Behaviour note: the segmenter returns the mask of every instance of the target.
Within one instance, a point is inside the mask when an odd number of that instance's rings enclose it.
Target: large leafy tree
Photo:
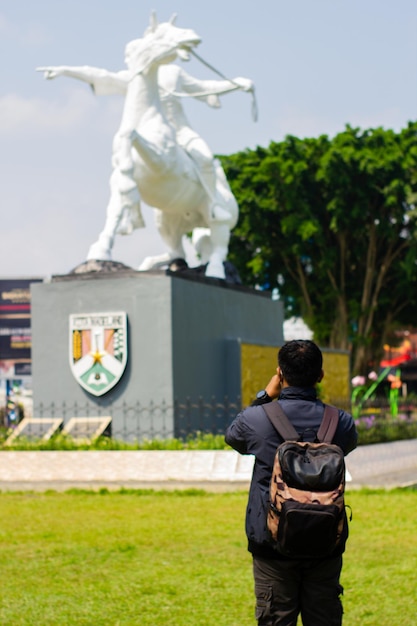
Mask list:
[[[329,347],[352,350],[354,372],[364,371],[396,322],[413,323],[417,304],[413,284],[417,278],[417,228],[415,203],[417,187],[417,123],[411,123],[400,133],[380,128],[364,131],[349,127],[332,139],[325,136],[302,140],[290,135],[282,142],[220,158],[240,207],[239,223],[233,232],[230,247],[230,259],[237,267],[245,284],[278,289],[288,312],[302,315],[313,330],[317,341]]]

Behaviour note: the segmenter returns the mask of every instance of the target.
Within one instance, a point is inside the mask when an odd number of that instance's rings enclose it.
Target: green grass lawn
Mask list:
[[[120,492],[114,493],[70,492],[63,493],[0,493],[0,585],[0,626],[100,625],[111,626],[133,624],[144,626],[247,626],[255,624],[251,562],[244,534],[245,493],[212,494],[201,492],[154,493],[150,492]],[[350,492],[346,497],[353,510],[353,518],[343,572],[345,626],[411,626],[417,622],[417,492],[396,490],[391,492]]]

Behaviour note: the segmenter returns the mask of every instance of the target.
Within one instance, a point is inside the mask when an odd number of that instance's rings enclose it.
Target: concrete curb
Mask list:
[[[248,488],[253,468],[253,457],[240,455],[234,451],[206,451],[47,451],[43,452],[25,451],[0,451],[0,490],[42,491],[50,489],[63,491],[70,488],[97,489],[104,487],[111,489],[129,488],[170,489],[198,488],[213,491],[228,491]],[[359,447],[348,456],[346,462],[350,479],[346,488],[375,487],[392,487],[410,485],[417,485],[417,439],[383,444]]]
[[[131,488],[176,488],[195,487],[219,490],[221,486],[225,489],[248,488],[253,466],[253,457],[243,456],[233,451],[208,451],[49,451],[43,452],[21,451],[0,452],[0,490],[25,490],[83,488],[94,488],[107,487],[113,489],[122,487]]]

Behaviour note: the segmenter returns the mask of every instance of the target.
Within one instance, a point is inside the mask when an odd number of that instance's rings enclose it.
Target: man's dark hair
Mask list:
[[[318,381],[321,375],[323,359],[321,351],[315,343],[309,340],[292,340],[285,344],[278,352],[278,364],[286,381],[290,386],[303,387],[313,387]]]

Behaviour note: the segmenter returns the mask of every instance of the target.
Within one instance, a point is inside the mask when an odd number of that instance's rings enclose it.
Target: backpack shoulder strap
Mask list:
[[[338,425],[339,415],[339,410],[335,407],[325,404],[325,408],[323,417],[319,429],[317,433],[317,438],[319,442],[331,443],[333,439]]]
[[[267,404],[261,405],[272,424],[277,431],[285,441],[298,441],[300,437],[283,410],[279,402],[275,401]],[[320,442],[331,443],[334,437],[338,425],[339,415],[339,410],[335,407],[325,404],[325,408],[321,424],[317,433],[317,440]]]
[[[278,401],[274,401],[263,405],[261,405],[270,421],[281,437],[286,441],[290,440],[295,441],[299,440],[299,435],[287,417]]]

